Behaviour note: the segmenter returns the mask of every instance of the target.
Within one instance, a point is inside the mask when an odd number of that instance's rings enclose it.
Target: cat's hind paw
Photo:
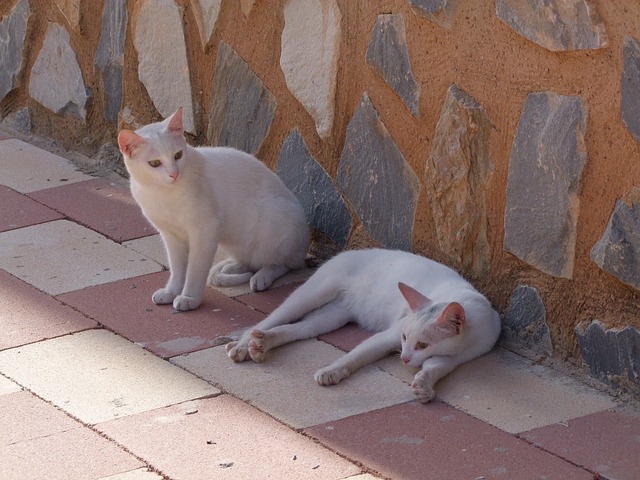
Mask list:
[[[314,376],[315,381],[320,385],[325,386],[335,385],[339,383],[350,375],[349,369],[345,367],[341,368],[336,368],[329,366],[324,368],[317,371]]]
[[[421,377],[416,377],[411,385],[417,400],[422,403],[427,403],[432,400],[435,396],[435,392],[428,379]]]
[[[236,363],[246,361],[249,357],[247,345],[241,342],[230,342],[226,344],[225,348],[228,356]]]
[[[173,292],[166,288],[162,288],[154,292],[152,296],[152,300],[154,304],[159,305],[163,305],[172,304],[177,296],[177,294]]]
[[[265,333],[260,330],[254,329],[251,333],[251,338],[249,342],[248,348],[249,354],[252,360],[257,363],[263,362],[265,358]]]
[[[180,311],[186,311],[196,309],[201,305],[201,299],[184,295],[178,295],[173,302],[173,306],[175,310]]]

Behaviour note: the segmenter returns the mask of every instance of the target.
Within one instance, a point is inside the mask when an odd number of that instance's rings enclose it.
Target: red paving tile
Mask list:
[[[601,475],[602,479],[637,480],[640,476],[640,413],[630,410],[601,412],[572,420],[566,426],[557,424],[525,432],[520,436],[536,446],[553,453],[573,463],[584,467]]]
[[[293,291],[299,287],[302,283],[295,283],[271,288],[262,292],[246,294],[234,297],[239,301],[257,310],[266,314],[272,313]]]
[[[264,318],[263,314],[208,287],[203,303],[197,310],[179,313],[172,313],[172,307],[168,305],[160,306],[153,304],[151,300],[152,293],[166,283],[169,272],[161,272],[68,293],[57,297],[61,301],[84,313],[115,332],[141,345],[157,355],[167,358],[207,348],[219,344],[218,337],[223,336],[254,325]]]
[[[118,242],[122,242],[155,234],[155,230],[148,222],[131,196],[129,189],[123,186],[114,184],[104,179],[97,179],[85,181],[34,192],[29,194],[34,199],[62,213],[68,217]]]
[[[593,480],[592,474],[539,449],[515,437],[440,402],[436,402],[425,405],[412,402],[320,425],[304,431],[341,455],[364,464],[383,475],[397,480],[426,478],[430,480],[475,479],[519,479]]]
[[[63,215],[39,203],[25,195],[17,192],[6,186],[0,186],[0,232],[60,219],[64,218]]]
[[[0,309],[0,350],[6,349],[42,340],[97,327],[96,323],[44,293],[14,277],[4,270],[0,270],[0,297],[2,301],[2,309]]]
[[[1,479],[27,479],[34,478],[60,479],[79,478],[99,478],[129,471],[145,465],[140,461],[97,433],[85,427],[54,407],[25,391],[0,396],[0,475]]]

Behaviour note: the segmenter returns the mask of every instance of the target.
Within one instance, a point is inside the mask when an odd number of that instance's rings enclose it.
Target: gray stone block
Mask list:
[[[284,142],[279,157],[276,172],[283,182],[296,196],[304,208],[309,224],[322,232],[340,247],[344,248],[347,244],[352,225],[350,214],[342,198],[336,189],[331,178],[322,166],[311,155],[299,131],[295,129]]]
[[[506,196],[504,248],[532,266],[548,274],[565,278],[572,278],[573,272],[576,237],[576,225],[579,212],[578,190],[582,172],[587,156],[584,134],[586,127],[586,110],[580,97],[566,96],[548,92],[528,95],[517,129],[511,152]]]
[[[516,350],[523,349],[538,355],[551,356],[553,352],[553,347],[549,327],[546,320],[546,308],[536,288],[520,285],[513,291],[508,309],[504,316],[501,343],[506,346],[515,348]]]
[[[602,48],[608,46],[608,39],[603,21],[598,11],[595,3],[591,0],[496,0],[496,14],[501,20],[516,32],[531,41],[552,51],[563,51]]]
[[[634,288],[640,291],[640,188],[635,188],[624,198],[617,201],[613,212],[602,236],[591,251],[590,257],[601,269]]]
[[[489,151],[489,143],[492,124],[485,111],[472,97],[453,85],[449,91],[438,122],[425,170],[425,184],[432,188],[430,193],[433,216],[440,250],[448,256],[451,263],[463,270],[470,270],[479,275],[485,272],[488,266],[490,253],[487,237],[486,184],[493,168]]]
[[[394,142],[366,93],[362,98],[356,111],[347,128],[345,144],[341,156],[337,176],[337,184],[347,197],[370,236],[387,248],[410,250],[412,245],[412,232],[419,186],[417,177]]]
[[[23,54],[27,25],[30,14],[30,8],[28,0],[22,0],[14,6],[6,18],[0,22],[0,66],[0,101],[14,88],[14,83],[23,63]]]
[[[383,14],[378,16],[372,32],[371,38],[366,55],[366,60],[376,73],[382,76],[391,87],[402,99],[414,116],[419,116],[419,106],[420,86],[414,78],[409,59],[403,16],[399,14]]]
[[[576,333],[583,361],[588,365],[591,375],[610,384],[615,387],[640,393],[640,330],[629,326],[623,329],[612,329],[606,330],[598,320],[591,322],[586,329],[581,325],[576,326]]]
[[[623,52],[623,69],[621,79],[621,98],[620,115],[625,125],[636,141],[640,142],[640,43],[634,37],[626,37]]]
[[[226,42],[221,42],[218,49],[211,104],[209,111],[209,118],[208,139],[211,145],[218,146],[230,146],[252,154],[256,154],[267,135],[274,117],[276,108],[276,99],[243,59]]]
[[[125,6],[125,0],[106,0],[103,10],[101,34],[94,60],[94,64],[100,73],[104,89],[105,107],[104,118],[116,125],[122,102],[123,66],[125,35],[128,18]]]
[[[443,27],[449,29],[451,29],[454,14],[460,0],[408,0],[413,10],[417,15],[425,17]]]

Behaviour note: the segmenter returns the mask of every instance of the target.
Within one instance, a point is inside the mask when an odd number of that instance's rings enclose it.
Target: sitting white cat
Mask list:
[[[435,396],[434,384],[458,366],[490,351],[496,342],[501,329],[500,317],[487,299],[457,273],[446,266],[426,258],[405,252],[379,249],[344,251],[320,267],[309,280],[292,293],[276,310],[253,329],[248,329],[238,341],[229,343],[226,348],[230,358],[237,362],[250,359],[262,363],[268,350],[293,341],[310,338],[335,330],[351,322],[376,333],[332,364],[315,372],[315,380],[321,385],[337,384],[359,368],[382,358],[395,351],[401,351],[400,359],[407,365],[420,368],[413,381],[412,388],[419,402],[428,402]]]
[[[249,281],[252,291],[268,289],[272,282],[292,269],[303,268],[310,239],[305,214],[299,202],[275,174],[251,155],[231,148],[193,147],[187,144],[184,135],[181,108],[164,121],[147,125],[136,131],[122,130],[117,138],[130,178],[131,193],[147,218],[161,234],[169,258],[170,276],[167,285],[153,294],[152,299],[155,304],[172,304],[178,311],[194,309],[200,305],[207,281],[215,286],[233,286]],[[229,258],[212,266],[218,246],[229,254]]]

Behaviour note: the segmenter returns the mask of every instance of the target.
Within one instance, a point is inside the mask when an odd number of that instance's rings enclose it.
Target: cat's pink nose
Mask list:
[[[173,173],[169,173],[169,177],[173,179],[173,180],[177,180],[178,176],[179,176],[179,172],[171,172]]]
[[[405,357],[401,357],[401,360],[405,365],[409,363],[410,359]]]

